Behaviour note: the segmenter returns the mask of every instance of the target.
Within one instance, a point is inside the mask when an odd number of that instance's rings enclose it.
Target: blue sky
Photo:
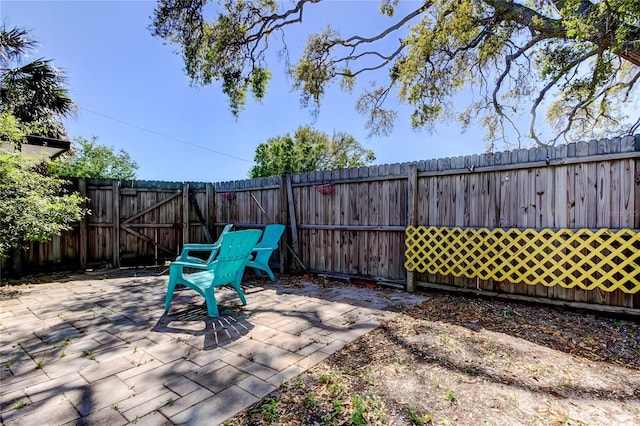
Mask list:
[[[354,110],[358,90],[346,95],[335,85],[326,93],[318,118],[314,119],[309,110],[300,108],[299,94],[292,92],[284,73],[284,65],[273,57],[270,63],[274,76],[263,104],[251,101],[239,118],[234,118],[218,85],[207,87],[191,87],[183,69],[182,59],[175,52],[176,46],[164,45],[162,40],[152,37],[148,28],[155,5],[155,1],[58,1],[0,0],[0,16],[5,24],[29,29],[40,45],[34,57],[53,59],[56,66],[65,71],[72,97],[81,107],[76,116],[66,122],[70,138],[98,136],[99,143],[127,151],[139,165],[138,179],[150,180],[211,182],[245,179],[248,175],[257,145],[269,138],[293,132],[300,125],[309,125],[324,132],[345,131],[377,154],[376,164],[383,164],[482,153],[486,147],[482,129],[472,129],[462,135],[458,125],[441,125],[434,134],[411,129],[406,108],[400,110],[398,122],[392,136],[367,138],[366,118]],[[374,34],[383,18],[378,13],[378,1],[330,1],[325,4],[311,5],[306,12],[303,26],[288,33],[287,41],[293,59],[303,47],[307,34],[330,24],[348,33]],[[364,77],[360,84],[369,84],[370,77]]]

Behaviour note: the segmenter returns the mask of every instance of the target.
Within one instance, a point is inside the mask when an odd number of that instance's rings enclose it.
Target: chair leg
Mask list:
[[[247,303],[243,290],[241,289],[240,282],[234,282],[236,283],[232,283],[232,286],[236,291],[238,295],[241,300],[243,306],[245,306],[248,304]]]
[[[167,291],[165,299],[165,304],[164,311],[166,314],[169,310],[172,299],[173,294],[176,286],[176,282],[170,279],[168,285]]]
[[[273,273],[269,267],[267,266],[264,268],[268,275],[271,280],[271,281],[275,281],[275,277]]]
[[[208,316],[211,317],[219,317],[219,312],[216,301],[215,296],[214,287],[212,286],[204,290],[204,295],[206,303]]]

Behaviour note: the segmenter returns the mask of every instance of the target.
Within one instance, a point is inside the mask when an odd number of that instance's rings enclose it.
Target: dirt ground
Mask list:
[[[432,292],[428,300],[415,308],[405,312],[354,342],[298,378],[290,381],[249,409],[229,420],[227,425],[345,425],[385,424],[391,425],[640,425],[640,322],[604,317],[554,308]]]

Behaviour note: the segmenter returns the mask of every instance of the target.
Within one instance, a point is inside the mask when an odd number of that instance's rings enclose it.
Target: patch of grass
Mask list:
[[[367,424],[367,419],[366,421],[365,415],[367,411],[367,405],[364,399],[363,399],[358,395],[352,395],[351,399],[353,404],[351,415],[351,424],[357,426],[363,426]]]
[[[339,416],[345,409],[342,399],[338,398],[334,398],[331,402],[332,409],[335,416]]]
[[[445,392],[444,400],[451,403],[455,402],[457,400],[457,396],[454,390],[450,388]]]
[[[310,393],[306,395],[305,400],[305,406],[309,408],[315,408],[318,404],[318,402],[316,398],[313,394]]]
[[[327,374],[322,374],[319,378],[319,382],[322,384],[328,384],[333,382],[333,377]]]
[[[275,399],[270,399],[262,408],[262,414],[263,418],[266,422],[271,423],[275,421],[279,418],[280,414],[279,408],[280,402]]]
[[[351,375],[355,375],[355,373],[352,367],[348,366],[344,366],[340,368],[344,374]]]
[[[335,396],[343,394],[345,390],[344,386],[340,383],[332,383],[327,386],[328,391],[333,395]]]
[[[369,385],[373,386],[375,385],[375,381],[371,375],[370,374],[366,374],[363,376],[363,380]]]
[[[416,426],[423,426],[431,422],[433,418],[433,414],[429,413],[424,416],[419,413],[418,410],[411,407],[407,408],[407,415],[412,424]]]

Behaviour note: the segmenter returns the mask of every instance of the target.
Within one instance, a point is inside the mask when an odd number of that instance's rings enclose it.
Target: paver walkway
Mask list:
[[[325,286],[304,280],[277,282],[245,280],[248,306],[241,306],[234,290],[223,288],[216,291],[222,317],[214,319],[207,317],[203,298],[186,288],[176,292],[168,315],[163,314],[167,276],[147,276],[95,279],[81,275],[66,282],[0,288],[0,317],[2,376],[0,391],[0,409],[2,422],[7,425],[123,424],[219,424],[262,398],[286,381],[298,375],[393,316],[399,308],[412,306],[423,300],[423,296],[397,291],[382,291],[346,285]]]

